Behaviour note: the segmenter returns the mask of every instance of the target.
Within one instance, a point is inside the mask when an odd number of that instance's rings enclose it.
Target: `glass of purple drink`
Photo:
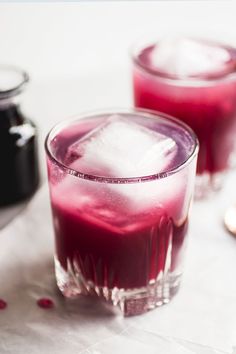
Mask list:
[[[186,245],[189,208],[193,190],[198,148],[198,141],[192,130],[182,122],[168,116],[141,110],[133,110],[90,115],[61,123],[52,129],[46,140],[47,163],[53,219],[56,243],[55,264],[57,283],[65,297],[73,297],[81,294],[98,296],[120,307],[125,315],[136,315],[168,302],[178,289],[182,272],[182,263]]]
[[[142,44],[134,49],[133,56],[133,81],[135,106],[160,111],[177,117],[192,127],[198,137],[200,145],[197,167],[196,196],[201,198],[206,196],[210,193],[221,188],[225,174],[234,163],[233,159],[235,155],[236,139],[236,48],[211,41],[186,38],[171,38]]]

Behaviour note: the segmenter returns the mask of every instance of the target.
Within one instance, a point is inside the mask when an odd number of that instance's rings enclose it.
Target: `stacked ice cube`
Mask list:
[[[141,177],[159,173],[165,171],[175,166],[178,147],[176,143],[172,138],[150,129],[118,115],[113,115],[107,120],[105,124],[100,125],[69,147],[66,158],[67,161],[72,161],[69,167],[80,172],[100,176],[118,178]],[[173,192],[173,186],[176,190],[176,199],[182,188],[178,184],[178,179],[176,175],[173,181],[168,178],[162,178],[158,181],[154,178],[152,182],[122,183],[102,183],[90,181],[68,175],[58,187],[57,194],[63,200],[63,196],[70,195],[69,202],[65,196],[65,203],[69,203],[82,212],[103,219],[103,215],[106,220],[111,213],[111,209],[117,213],[116,220],[124,216],[118,215],[121,213],[127,216],[127,213],[134,215],[138,213],[149,212],[153,208],[159,207],[171,200]],[[181,186],[185,184],[181,179]]]
[[[173,139],[143,126],[132,122],[117,115],[110,117],[106,123],[98,127],[74,144],[68,149],[67,158],[69,161],[69,156],[73,154],[74,160],[70,167],[81,172],[95,174],[100,176],[125,178],[132,177],[138,177],[145,176],[162,172],[170,166],[177,152],[177,145]],[[76,155],[79,158],[75,159]]]

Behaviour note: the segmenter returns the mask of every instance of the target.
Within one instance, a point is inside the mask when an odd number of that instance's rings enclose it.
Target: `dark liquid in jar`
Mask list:
[[[10,105],[6,107],[0,107],[0,163],[1,167],[0,174],[0,206],[5,206],[25,199],[31,196],[38,186],[39,180],[37,149],[37,138],[34,124],[29,120],[24,117],[20,110],[19,106],[15,105]]]

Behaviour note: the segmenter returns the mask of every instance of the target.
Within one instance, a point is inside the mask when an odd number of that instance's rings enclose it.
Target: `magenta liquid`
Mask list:
[[[173,158],[167,163],[167,171],[159,171],[154,169],[155,173],[162,172],[163,178],[131,183],[112,183],[102,181],[102,175],[115,181],[114,172],[106,167],[86,164],[80,155],[72,152],[71,146],[78,140],[78,146],[83,137],[106,120],[106,116],[78,121],[70,127],[64,129],[51,140],[51,148],[57,160],[75,171],[86,174],[83,178],[69,174],[57,165],[49,157],[48,166],[53,217],[56,241],[56,263],[58,284],[63,293],[68,297],[82,293],[96,294],[116,303],[121,303],[121,292],[129,299],[129,292],[133,291],[145,293],[145,299],[149,299],[149,294],[145,292],[148,287],[155,286],[160,281],[161,290],[166,280],[168,291],[164,296],[162,289],[160,294],[151,300],[145,300],[144,305],[140,307],[125,304],[125,314],[132,314],[145,311],[152,306],[146,302],[163,303],[165,298],[166,302],[177,289],[182,271],[182,262],[186,244],[186,238],[188,227],[188,212],[192,191],[196,160],[194,156],[190,164],[178,172],[165,178],[167,172],[177,168],[192,154],[194,155],[195,142],[189,133],[175,123],[162,120],[136,117],[130,114],[126,118],[128,123],[132,119],[150,131],[157,131],[174,140]],[[118,162],[114,156],[114,166]],[[134,147],[138,142],[132,142]],[[95,171],[97,178],[93,178]]]
[[[110,288],[129,289],[147,286],[151,280],[156,279],[159,273],[165,269],[167,253],[171,238],[172,245],[171,256],[171,267],[173,271],[178,268],[178,263],[181,259],[180,255],[185,246],[185,237],[188,226],[188,218],[184,219],[180,225],[176,225],[166,211],[156,208],[147,210],[143,213],[126,215],[123,205],[117,207],[115,211],[104,203],[104,207],[100,203],[97,215],[93,208],[98,206],[92,204],[85,213],[82,209],[75,210],[68,205],[61,205],[56,202],[52,204],[53,208],[53,216],[58,230],[56,240],[57,256],[61,266],[68,271],[68,259],[72,267],[79,268],[84,279],[93,282],[96,286]],[[106,216],[109,212],[113,214],[114,218],[111,225],[106,222]],[[165,206],[173,210],[176,205],[181,207],[178,200],[172,200],[173,205]],[[64,193],[74,193],[74,191],[65,189]],[[116,220],[115,213],[119,214]],[[125,221],[120,223],[119,218]]]
[[[197,172],[199,175],[206,174],[212,175],[226,171],[230,166],[232,153],[235,152],[236,122],[236,50],[228,47],[222,47],[228,55],[227,60],[214,70],[206,69],[202,68],[203,72],[199,71],[191,75],[189,72],[183,77],[170,73],[165,72],[152,63],[151,57],[155,49],[158,60],[158,42],[157,44],[148,46],[136,54],[134,68],[133,78],[134,82],[134,96],[135,106],[145,108],[152,109],[170,114],[182,120],[190,126],[191,126],[197,135],[200,143],[200,148],[197,167]],[[209,46],[205,55],[211,54],[212,48],[215,50],[215,43],[203,42],[203,44]],[[184,63],[185,57],[175,59],[180,61],[184,69]],[[188,55],[195,56],[199,54],[193,52]],[[173,59],[173,66],[177,65]],[[191,51],[192,46],[189,46],[189,51]]]

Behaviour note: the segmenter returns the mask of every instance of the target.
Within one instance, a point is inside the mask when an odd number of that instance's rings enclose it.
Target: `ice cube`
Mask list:
[[[226,49],[218,46],[197,40],[185,38],[177,38],[173,39],[164,39],[160,41],[153,51],[150,59],[152,67],[153,66],[162,72],[170,75],[182,78],[207,74],[212,74],[227,70],[227,65],[231,59],[230,54]]]
[[[149,175],[161,172],[168,168],[177,153],[177,145],[173,139],[143,126],[132,122],[117,115],[110,117],[107,123],[101,125],[85,136],[80,140],[72,145],[68,150],[66,158],[69,162],[71,156],[73,156],[73,161],[70,166],[72,168],[82,172],[96,174],[100,176],[119,177],[137,177]]]

